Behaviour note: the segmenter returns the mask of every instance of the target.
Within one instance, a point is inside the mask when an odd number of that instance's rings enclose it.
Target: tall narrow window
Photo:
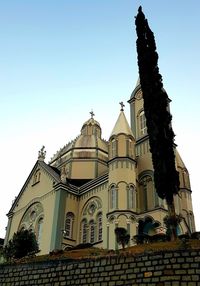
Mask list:
[[[116,208],[117,206],[117,196],[116,187],[114,186],[112,186],[110,192],[110,199],[111,205],[110,203],[111,208]]]
[[[82,243],[86,243],[87,241],[87,222],[85,218],[82,222]]]
[[[90,231],[90,243],[94,243],[95,239],[95,231],[94,220],[93,220],[89,222],[91,223],[89,225]]]
[[[73,234],[73,230],[74,214],[70,212],[66,214],[65,227],[65,236],[69,238],[72,238]]]
[[[141,194],[140,192],[141,196],[141,204],[140,206],[143,211],[146,211],[148,208],[148,194],[147,196],[148,188],[148,184],[149,180],[150,180],[152,179],[148,176],[144,176],[141,180],[140,183],[142,190]]]
[[[43,217],[39,219],[37,225],[37,241],[39,246],[40,246],[42,234],[43,225],[43,221],[44,221]]]
[[[101,241],[102,239],[102,213],[99,213],[97,217],[97,221],[98,235],[98,241]]]
[[[140,136],[144,136],[143,135],[147,134],[146,119],[144,112],[145,111],[141,111],[139,117],[139,122],[140,132]]]
[[[136,191],[134,187],[132,186],[131,185],[129,189],[128,204],[129,208],[136,210]]]
[[[40,180],[40,178],[41,174],[39,169],[37,170],[36,171],[33,177],[33,185],[39,182]]]
[[[116,156],[116,140],[113,139],[111,143],[112,153],[111,151],[112,157],[114,157]]]

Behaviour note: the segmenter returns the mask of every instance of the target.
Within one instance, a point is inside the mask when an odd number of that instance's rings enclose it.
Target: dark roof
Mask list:
[[[90,179],[69,179],[68,177],[67,181],[69,184],[79,187],[92,180]]]
[[[61,173],[60,170],[59,171],[56,167],[50,166],[49,164],[47,165],[51,168],[60,176]]]

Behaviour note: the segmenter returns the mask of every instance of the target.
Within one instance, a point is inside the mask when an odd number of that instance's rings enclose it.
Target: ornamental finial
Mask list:
[[[91,115],[91,119],[93,119],[93,118],[95,114],[94,114],[93,110],[91,110],[90,115]]]
[[[124,108],[125,106],[123,102],[118,103],[122,106],[121,107],[120,111],[124,111]]]
[[[41,150],[39,150],[38,155],[38,160],[43,161],[44,161],[46,154],[45,146],[42,146]]]

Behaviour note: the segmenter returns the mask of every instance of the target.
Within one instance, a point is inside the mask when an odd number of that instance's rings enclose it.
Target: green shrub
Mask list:
[[[117,227],[115,230],[116,239],[118,244],[121,244],[123,249],[126,247],[124,246],[128,244],[130,239],[130,235],[128,234],[126,229],[121,227]]]
[[[8,260],[13,259],[11,258],[18,259],[28,255],[29,254],[37,253],[39,250],[39,249],[35,234],[32,231],[28,230],[21,230],[15,233],[14,233],[13,237],[4,248],[3,251],[5,258]]]

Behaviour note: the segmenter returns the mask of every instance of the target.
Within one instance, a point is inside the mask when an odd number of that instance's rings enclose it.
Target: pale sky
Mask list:
[[[135,86],[138,76],[138,72],[136,48],[136,36],[134,19],[140,4],[154,33],[159,57],[159,66],[163,79],[164,86],[171,100],[172,123],[179,151],[184,162],[189,171],[191,181],[193,204],[197,230],[200,230],[199,202],[200,196],[198,173],[200,132],[200,108],[199,89],[200,61],[200,3],[196,0],[162,0],[103,0],[99,1],[91,0],[1,0],[0,5],[0,36],[1,40],[0,51],[0,127],[1,135],[0,146],[1,164],[0,237],[4,238],[7,221],[7,214],[15,197],[20,191],[37,159],[39,149],[45,144],[47,153],[46,160],[47,164],[55,152],[79,134],[83,123],[90,117],[89,112],[93,109],[96,119],[101,125],[104,139],[108,139],[119,113],[120,108],[119,101],[125,101],[125,113],[130,123],[128,101]]]

